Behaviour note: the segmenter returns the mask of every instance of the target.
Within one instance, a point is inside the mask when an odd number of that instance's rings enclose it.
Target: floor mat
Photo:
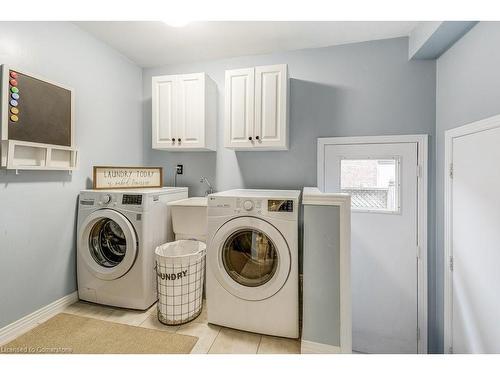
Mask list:
[[[85,354],[189,354],[199,338],[190,336],[105,321],[63,313],[57,315],[0,348],[0,353],[27,353],[40,354],[47,353],[62,354],[66,353]]]

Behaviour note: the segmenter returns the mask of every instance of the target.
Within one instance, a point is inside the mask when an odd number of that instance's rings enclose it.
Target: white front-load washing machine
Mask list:
[[[209,323],[262,334],[294,338],[299,337],[299,291],[298,268],[298,212],[300,191],[290,190],[260,190],[238,189],[209,195],[208,202],[208,227],[207,274],[207,310]]]
[[[145,310],[157,300],[156,287],[156,275],[154,271],[154,251],[157,246],[173,239],[170,217],[166,202],[188,198],[188,188],[168,188],[129,190],[85,190],[80,193],[78,208],[77,247],[77,274],[79,299],[101,304],[126,308]]]

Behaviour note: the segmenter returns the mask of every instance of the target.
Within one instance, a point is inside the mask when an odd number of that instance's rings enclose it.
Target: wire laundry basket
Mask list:
[[[190,321],[196,318],[202,312],[202,303],[203,285],[205,270],[205,264],[206,246],[203,242],[192,240],[180,240],[158,246],[155,251],[156,260],[157,290],[158,296],[157,313],[159,321],[168,325],[179,325]]]

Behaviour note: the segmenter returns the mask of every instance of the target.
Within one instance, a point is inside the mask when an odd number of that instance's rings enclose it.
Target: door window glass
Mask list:
[[[351,194],[351,206],[353,210],[357,210],[391,212],[399,212],[399,206],[400,193],[399,184],[399,160],[395,158],[388,159],[341,159],[341,171],[340,178],[341,192]]]
[[[125,256],[127,248],[126,238],[120,226],[114,221],[108,218],[104,218],[97,221],[93,226],[90,232],[89,239],[89,246],[90,252],[94,260],[100,265],[107,268],[111,268],[117,266],[122,261]]]
[[[243,229],[234,233],[225,241],[222,251],[222,260],[226,271],[233,280],[242,285],[249,287],[255,287],[260,286],[268,282],[273,276],[277,268],[278,262],[278,256],[275,245],[269,237],[264,233],[255,229]]]

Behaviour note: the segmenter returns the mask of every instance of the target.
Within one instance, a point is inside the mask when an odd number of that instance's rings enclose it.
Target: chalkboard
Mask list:
[[[8,70],[8,92],[6,97],[8,101],[8,139],[13,140],[65,146],[72,146],[72,91],[14,70]]]

